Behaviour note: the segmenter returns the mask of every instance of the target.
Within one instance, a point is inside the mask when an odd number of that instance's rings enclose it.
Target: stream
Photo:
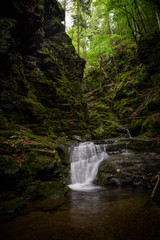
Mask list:
[[[159,225],[160,219],[160,207],[155,203],[149,201],[150,193],[147,192],[141,189],[114,187],[102,187],[94,185],[93,182],[98,170],[98,166],[104,158],[108,158],[108,155],[105,151],[105,146],[91,143],[82,143],[71,148],[71,178],[72,182],[69,186],[71,190],[70,194],[64,197],[57,199],[38,200],[31,203],[17,216],[10,218],[4,217],[0,219],[0,239],[3,240],[144,240],[160,240],[160,229]]]
[[[86,192],[72,191],[70,195],[64,198],[56,200],[51,199],[38,201],[32,203],[18,216],[5,223],[0,226],[1,240],[76,240],[144,240],[160,240],[160,230],[159,226],[160,216],[160,208],[154,204],[148,203],[148,197],[146,193],[142,192],[134,191],[130,189],[120,189],[122,188],[114,189],[101,188]]]

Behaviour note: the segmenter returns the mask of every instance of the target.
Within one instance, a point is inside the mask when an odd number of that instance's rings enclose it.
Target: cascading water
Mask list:
[[[132,138],[131,134],[128,128],[126,128],[127,133],[129,138]]]
[[[97,174],[99,165],[101,163],[103,159],[107,157],[107,154],[105,148],[106,145],[102,145],[95,144],[92,142],[83,142],[85,143],[80,143],[79,145],[72,148],[70,152],[71,168],[71,179],[72,183],[69,187],[74,190],[87,190],[96,188],[96,186],[92,184]]]

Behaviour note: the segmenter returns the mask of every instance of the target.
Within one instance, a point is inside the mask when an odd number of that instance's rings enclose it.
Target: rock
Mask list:
[[[30,126],[36,133],[43,134],[74,135],[84,135],[88,134],[86,122],[87,113],[85,101],[82,97],[81,86],[81,81],[85,65],[85,61],[77,55],[73,46],[71,40],[65,32],[64,25],[60,22],[64,21],[64,11],[61,6],[56,0],[38,1],[31,0],[31,2],[7,0],[1,10],[3,17],[0,21],[0,34],[1,38],[0,55],[1,61],[0,70],[0,99],[2,103],[0,111],[9,121],[14,121],[18,123],[26,125],[30,124]]]
[[[50,20],[46,21],[44,26],[43,27],[43,28],[45,32],[45,36],[46,38],[51,37],[56,34],[60,32],[64,32],[65,28],[64,30],[64,26],[61,22],[60,19],[53,19],[55,20]]]
[[[157,32],[153,34],[155,35],[150,36],[152,37],[150,38],[143,38],[140,42],[139,40],[138,50],[138,54],[143,64],[144,63],[145,63],[147,67],[147,71],[151,74],[160,73],[160,68],[159,64],[160,60],[160,53],[159,55],[160,49],[160,45],[159,41],[160,37],[160,33],[158,32]]]
[[[141,151],[148,151],[152,152],[151,151],[155,152],[160,153],[160,144],[157,142],[151,139],[145,139],[142,137],[134,137],[136,138],[131,138],[129,142],[128,147],[131,149],[133,149]]]
[[[126,149],[128,142],[123,141],[125,142],[117,141],[111,144],[107,144],[106,149],[107,152],[110,152],[113,151],[111,152],[116,151],[121,151],[122,149]]]
[[[30,184],[23,193],[23,195],[26,199],[31,200],[33,200],[41,198],[45,199],[46,198],[57,198],[61,197],[65,195],[70,191],[69,189],[63,181],[64,180],[61,180],[57,181],[49,181],[45,182],[37,181],[33,182],[31,186]]]
[[[111,185],[116,186],[128,186],[135,187],[152,188],[154,184],[150,182],[153,176],[157,174],[157,169],[160,169],[160,165],[159,158],[160,160],[160,155],[156,153],[142,152],[136,152],[128,150],[121,153],[118,153],[113,155],[109,155],[108,158],[104,160],[101,164],[99,168],[98,175],[96,183],[103,186],[107,186]]]
[[[21,207],[21,200],[19,203],[14,199],[23,197],[25,202],[36,199],[41,198],[46,198],[50,197],[55,198],[65,195],[69,190],[66,186],[65,179],[68,178],[70,165],[68,153],[68,147],[63,144],[57,143],[57,136],[56,139],[56,143],[52,138],[52,140],[46,136],[38,136],[33,134],[31,130],[17,125],[16,126],[7,124],[6,128],[0,129],[0,138],[2,139],[2,143],[0,143],[0,149],[1,153],[0,162],[0,207],[2,201],[1,213],[6,214],[10,212],[12,213],[18,211]],[[13,211],[8,209],[8,204],[13,207]],[[19,204],[15,208],[14,203]]]
[[[64,10],[58,1],[54,0],[48,0],[45,2],[45,6],[44,19],[53,19],[53,16],[58,18],[62,21],[64,21],[65,16],[65,12]]]
[[[26,206],[26,202],[24,198],[22,197],[18,197],[5,201],[0,201],[0,215],[8,214],[12,214],[17,212],[21,210]]]
[[[60,170],[60,168],[53,162],[49,164],[41,167],[41,168],[38,172],[38,178],[42,180],[43,181],[45,181],[53,179],[57,179],[62,178]]]

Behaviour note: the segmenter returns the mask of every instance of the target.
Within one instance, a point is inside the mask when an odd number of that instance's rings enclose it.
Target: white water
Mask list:
[[[72,184],[69,185],[70,188],[74,190],[83,191],[91,190],[97,188],[99,187],[92,184],[94,180],[96,177],[98,170],[98,168],[103,159],[107,157],[107,154],[105,148],[106,145],[97,145],[91,142],[84,142],[86,143],[81,143],[77,146],[71,149],[70,153],[71,165],[71,180]]]
[[[131,138],[132,138],[131,134],[128,128],[126,128],[127,134],[128,132],[128,137]]]

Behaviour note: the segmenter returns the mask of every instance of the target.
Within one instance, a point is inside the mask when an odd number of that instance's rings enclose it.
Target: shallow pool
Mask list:
[[[73,191],[69,195],[64,198],[59,199],[39,200],[29,204],[26,209],[21,212],[19,216],[6,219],[1,217],[0,234],[0,239],[3,240],[144,240],[160,240],[160,207],[149,201],[149,195],[144,192],[131,189],[111,188],[99,188],[93,190],[81,192]]]

